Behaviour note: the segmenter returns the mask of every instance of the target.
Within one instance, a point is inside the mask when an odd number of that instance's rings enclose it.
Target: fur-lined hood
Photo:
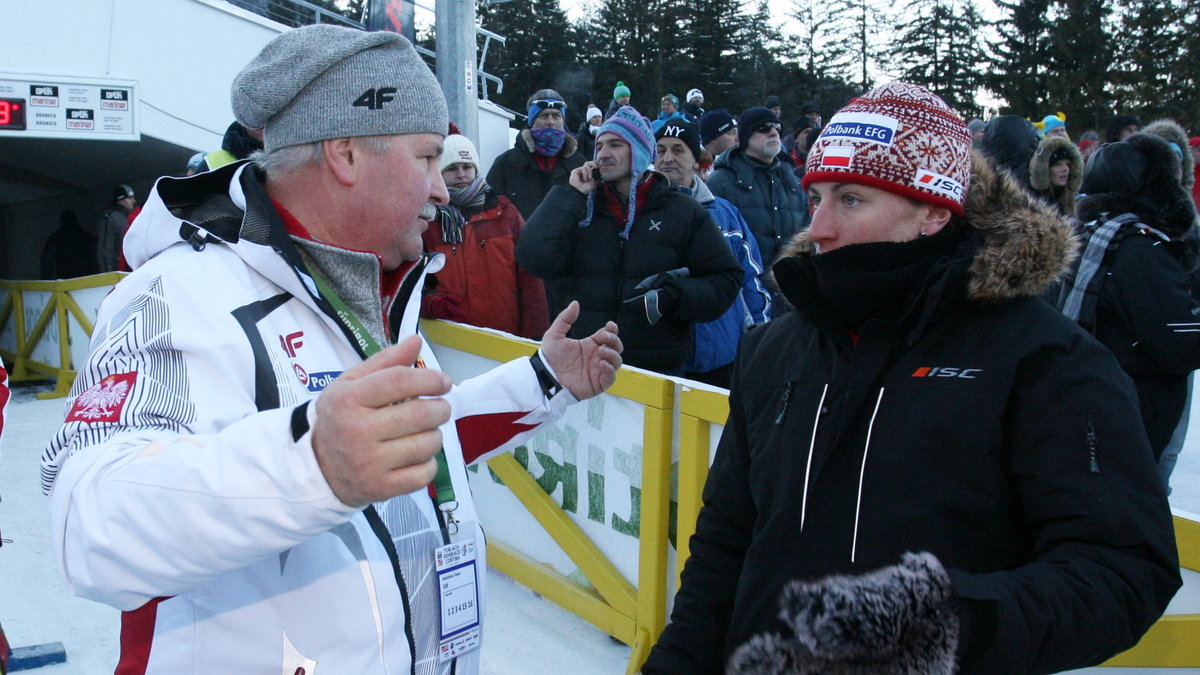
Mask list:
[[[535,153],[536,147],[531,133],[529,129],[525,129],[520,132],[518,139],[517,145],[527,152],[531,154]],[[563,146],[557,156],[561,158],[566,158],[572,156],[576,151],[578,147],[578,141],[568,132],[565,137]]]
[[[1177,154],[1181,162],[1181,182],[1184,188],[1190,192],[1194,184],[1194,161],[1188,143],[1188,137],[1184,129],[1172,119],[1160,119],[1143,127],[1142,132],[1156,135],[1179,148],[1181,154]]]
[[[1160,230],[1173,238],[1183,238],[1194,225],[1196,211],[1189,192],[1182,184],[1182,164],[1177,153],[1157,134],[1139,132],[1128,137],[1125,142],[1103,146],[1089,162],[1083,188],[1087,193],[1079,199],[1076,208],[1076,216],[1081,223],[1096,220],[1106,214],[1134,213],[1145,223]],[[1140,175],[1133,175],[1133,169],[1139,162],[1144,165]]]
[[[1062,213],[1068,215],[1072,214],[1074,210],[1075,197],[1078,192],[1083,179],[1084,164],[1080,153],[1074,143],[1062,136],[1044,136],[1030,162],[1030,182],[1032,188],[1058,204]],[[1051,187],[1050,174],[1051,158],[1060,151],[1066,153],[1070,162],[1070,171],[1066,185],[1057,198],[1053,197],[1056,191]]]
[[[1022,297],[1040,295],[1068,269],[1077,252],[1078,242],[1067,222],[1054,211],[1053,207],[1028,193],[1006,172],[1000,171],[980,152],[973,151],[971,180],[965,205],[965,222],[979,237],[978,249],[971,264],[968,298],[980,302],[997,302]],[[811,255],[813,247],[806,230],[795,236],[782,253],[782,257],[801,257]]]

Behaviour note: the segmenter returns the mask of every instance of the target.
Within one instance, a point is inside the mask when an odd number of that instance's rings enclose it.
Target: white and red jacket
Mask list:
[[[50,494],[53,541],[62,571],[74,593],[124,610],[119,673],[423,674],[449,672],[449,664],[437,665],[438,595],[436,577],[429,574],[434,548],[443,544],[436,506],[425,490],[362,509],[347,508],[334,496],[313,455],[310,428],[320,422],[314,399],[332,379],[364,358],[323,304],[306,267],[249,166],[243,163],[186,179],[161,179],[125,240],[125,252],[135,271],[115,288],[100,308],[88,358],[73,386],[66,421],[43,455],[43,488]],[[536,426],[557,416],[574,398],[564,390],[548,400],[528,359],[520,359],[461,383],[449,395],[453,422],[442,427],[461,522],[478,523],[466,476],[459,430],[470,440],[467,456],[512,447]],[[394,303],[379,299],[378,261],[371,255],[312,246],[305,245],[306,259],[345,281],[354,265],[376,270],[338,291],[361,285],[382,310],[368,330],[384,334],[382,315],[391,306],[395,336],[416,332],[420,296],[425,260],[409,272]],[[457,539],[475,537],[482,601],[485,563],[482,531],[475,524],[461,529]],[[477,673],[479,650],[460,656],[455,673]],[[429,368],[438,365],[427,344],[421,354]]]

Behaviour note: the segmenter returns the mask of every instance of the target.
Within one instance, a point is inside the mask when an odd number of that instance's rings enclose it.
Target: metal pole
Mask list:
[[[457,125],[462,134],[478,145],[478,100],[476,68],[477,59],[476,40],[476,24],[474,0],[438,0],[435,5],[436,54],[437,76],[447,101],[450,119]]]

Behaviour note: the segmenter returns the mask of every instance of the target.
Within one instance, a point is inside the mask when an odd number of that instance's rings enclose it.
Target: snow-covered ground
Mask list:
[[[49,546],[45,498],[40,494],[38,462],[42,448],[63,417],[63,400],[36,400],[35,395],[45,387],[17,385],[9,410],[0,457],[0,533],[13,541],[0,547],[0,620],[14,648],[58,641],[65,644],[67,663],[33,670],[37,675],[98,675],[112,673],[118,654],[119,613],[114,609],[70,595],[61,579]],[[582,620],[503,577],[490,572],[483,652],[484,675],[623,674],[630,650]],[[1200,515],[1200,431],[1200,404],[1192,409],[1191,434],[1173,477],[1172,506]],[[1175,670],[1123,669],[1120,673],[1200,673],[1200,669]],[[1105,669],[1097,672],[1115,675],[1116,671]]]

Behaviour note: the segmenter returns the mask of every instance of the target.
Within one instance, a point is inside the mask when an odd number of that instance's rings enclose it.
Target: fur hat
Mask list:
[[[668,136],[680,139],[691,151],[695,160],[699,162],[702,154],[699,132],[694,124],[682,118],[674,118],[662,125],[653,135],[656,140]]]
[[[1105,214],[1117,215],[1128,212],[1136,214],[1142,221],[1174,238],[1182,237],[1193,225],[1196,211],[1190,194],[1181,183],[1182,168],[1175,152],[1166,141],[1154,134],[1139,131],[1122,142],[1109,143],[1100,147],[1087,163],[1081,187],[1083,195],[1077,203],[1076,214],[1080,221],[1094,220]]]
[[[1194,160],[1189,150],[1189,142],[1185,131],[1178,123],[1170,119],[1161,119],[1150,123],[1143,128],[1142,132],[1153,134],[1167,141],[1175,150],[1181,164],[1181,185],[1190,192],[1194,183]]]
[[[1040,141],[1035,127],[1029,120],[1017,115],[1000,115],[990,119],[985,128],[984,135],[979,145],[980,150],[1000,168],[1007,171],[1026,189],[1030,188],[1029,165]]]
[[[964,123],[941,99],[923,87],[897,82],[881,86],[853,100],[832,117],[809,151],[803,185],[826,181],[859,183],[945,208],[961,217],[970,181],[970,136]]]
[[[458,163],[468,163],[474,165],[476,172],[480,171],[477,150],[469,138],[455,133],[446,137],[444,141],[443,151],[439,161],[439,171],[445,171],[450,165]]]
[[[444,137],[449,120],[446,103],[436,78],[409,42],[397,33],[384,31],[370,32],[324,24],[301,27],[283,33],[269,42],[232,81],[231,103],[236,120],[249,129],[264,128],[264,149],[268,152],[283,147],[337,138],[379,135],[430,133]]]
[[[775,124],[779,129],[783,126],[777,115],[767,107],[759,107],[746,108],[739,116],[737,123],[738,131],[739,147],[744,148],[753,132],[759,127],[765,124]]]
[[[724,109],[716,109],[706,113],[700,118],[699,127],[702,144],[706,145],[731,129],[737,128],[738,122],[731,113]]]

